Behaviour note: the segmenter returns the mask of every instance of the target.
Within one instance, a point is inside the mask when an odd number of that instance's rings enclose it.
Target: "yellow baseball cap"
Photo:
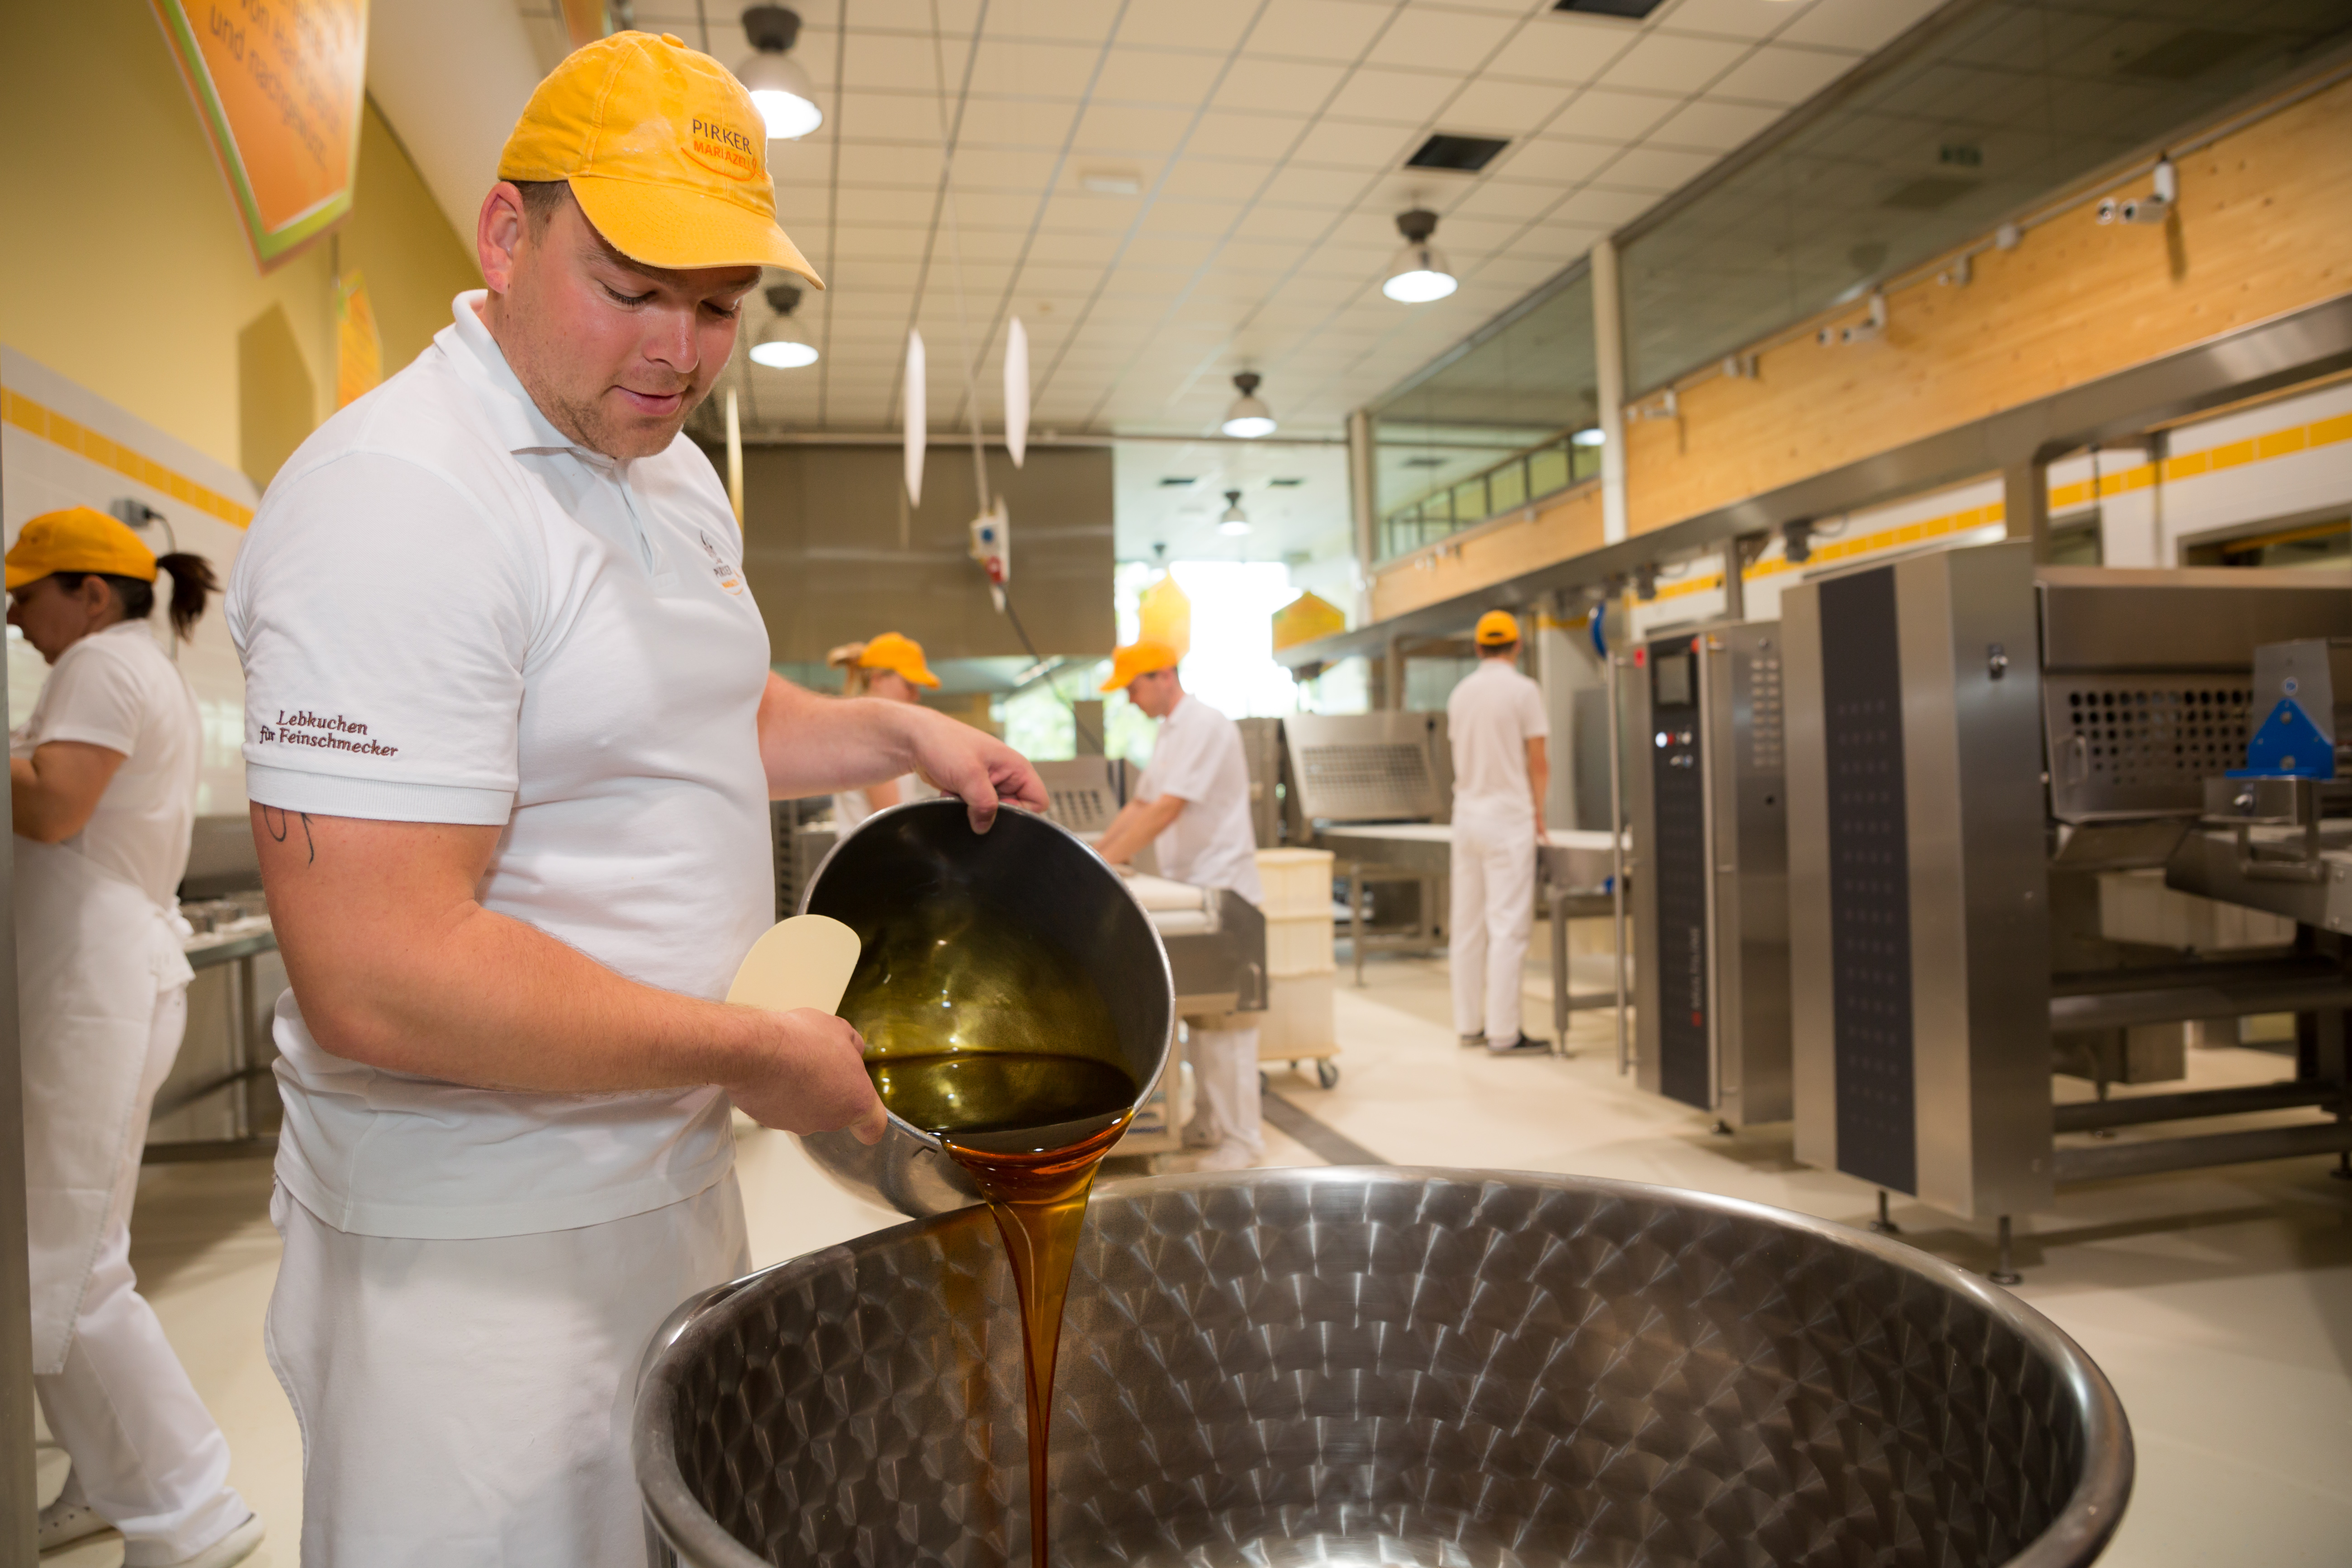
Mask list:
[[[1475,641],[1479,647],[1500,647],[1517,642],[1520,638],[1520,628],[1516,617],[1507,611],[1497,609],[1486,612],[1475,624]]]
[[[1179,666],[1179,657],[1175,650],[1165,643],[1146,639],[1118,649],[1114,657],[1112,675],[1099,688],[1106,692],[1123,689],[1139,677]]]
[[[920,645],[897,632],[886,632],[870,640],[856,658],[859,668],[893,671],[914,685],[937,689],[941,681],[928,668]]]
[[[567,181],[587,218],[610,244],[635,261],[669,270],[761,265],[794,272],[820,289],[824,284],[790,238],[776,226],[763,120],[746,89],[718,61],[687,47],[679,37],[631,31],[611,36],[574,50],[537,87],[500,155],[498,173],[502,181]]]
[[[5,557],[5,587],[11,591],[60,572],[93,573],[153,582],[157,576],[156,556],[126,524],[108,514],[83,505],[44,513],[27,521]]]

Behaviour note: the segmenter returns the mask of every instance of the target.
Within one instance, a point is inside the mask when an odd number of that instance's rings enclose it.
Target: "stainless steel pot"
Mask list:
[[[1138,1106],[1151,1094],[1168,1063],[1174,1026],[1172,980],[1161,940],[1121,878],[1080,840],[1045,817],[1013,807],[1001,810],[989,834],[974,834],[960,800],[935,799],[901,805],[871,816],[841,839],[819,865],[803,891],[800,910],[840,919],[858,932],[870,962],[896,930],[952,903],[986,929],[992,941],[1038,948],[1042,955],[1074,962],[1096,980],[1116,1036],[1116,1056],[1139,1086]],[[826,1175],[854,1193],[917,1217],[946,1213],[981,1201],[968,1175],[947,1157],[937,1138],[893,1114],[880,1143],[868,1147],[844,1131],[802,1137],[802,1143]]]
[[[2132,1438],[2113,1388],[2068,1336],[2008,1293],[1902,1244],[1749,1203],[1634,1184],[1528,1173],[1367,1168],[1273,1171],[1121,1182],[1097,1194],[1080,1243],[1059,1357],[1050,1459],[1055,1561],[1160,1568],[1318,1564],[1563,1568],[1568,1564],[1912,1564],[2069,1568],[2095,1561],[2116,1529],[2133,1479]],[[1020,1338],[1003,1248],[983,1210],[890,1228],[751,1276],[687,1305],[656,1338],[634,1415],[635,1466],[662,1565],[1026,1563],[1029,1553]]]

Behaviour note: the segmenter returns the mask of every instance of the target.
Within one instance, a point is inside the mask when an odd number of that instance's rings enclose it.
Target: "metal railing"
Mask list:
[[[1390,510],[1380,519],[1379,559],[1394,559],[1600,475],[1600,447],[1577,445],[1570,433],[1518,453],[1475,475],[1432,490],[1408,504]]]

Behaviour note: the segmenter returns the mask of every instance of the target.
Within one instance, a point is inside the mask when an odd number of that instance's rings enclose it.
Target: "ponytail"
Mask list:
[[[220,591],[220,584],[207,559],[192,553],[173,552],[158,557],[158,569],[170,574],[173,585],[167,612],[175,634],[184,641],[191,637],[195,623],[205,612],[211,595]],[[148,610],[152,614],[152,595]]]

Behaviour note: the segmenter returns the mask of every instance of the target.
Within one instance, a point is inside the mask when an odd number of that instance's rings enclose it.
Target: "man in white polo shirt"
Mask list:
[[[1479,664],[1448,697],[1448,730],[1454,772],[1450,870],[1452,926],[1449,954],[1454,1009],[1461,1043],[1500,1056],[1548,1053],[1550,1042],[1522,1033],[1522,968],[1530,935],[1539,847],[1544,838],[1543,803],[1549,784],[1548,723],[1539,686],[1515,668],[1521,637],[1517,620],[1506,610],[1484,614],[1473,632]]]
[[[1043,806],[1034,772],[1000,742],[914,705],[823,699],[775,679],[727,496],[680,426],[730,359],[739,304],[769,264],[816,279],[774,222],[759,111],[724,68],[669,38],[628,32],[578,50],[539,87],[505,150],[477,231],[487,292],[458,297],[454,321],[410,368],[328,421],[274,480],[234,571],[229,616],[247,669],[248,788],[268,893],[292,985],[276,1023],[285,1115],[273,1215],[286,1243],[267,1340],[305,1440],[304,1561],[343,1568],[642,1565],[645,1543],[625,1436],[635,1371],[650,1333],[679,1300],[748,1268],[729,1107],[791,1131],[882,1128],[856,1032],[834,1016],[730,1007],[716,1000],[773,910],[766,801],[923,772],[989,825],[1002,798]]]
[[[1097,842],[1098,852],[1113,865],[1126,862],[1147,843],[1153,844],[1160,874],[1181,882],[1231,890],[1256,905],[1264,901],[1249,805],[1249,778],[1240,733],[1234,721],[1183,691],[1173,648],[1145,639],[1117,651],[1105,691],[1124,689],[1130,701],[1160,723],[1151,755],[1135,794]],[[1253,1014],[1237,1013],[1186,1018],[1186,1040],[1201,1104],[1184,1135],[1186,1145],[1206,1149],[1198,1170],[1239,1170],[1255,1165],[1264,1155],[1258,1057],[1259,1031]]]

